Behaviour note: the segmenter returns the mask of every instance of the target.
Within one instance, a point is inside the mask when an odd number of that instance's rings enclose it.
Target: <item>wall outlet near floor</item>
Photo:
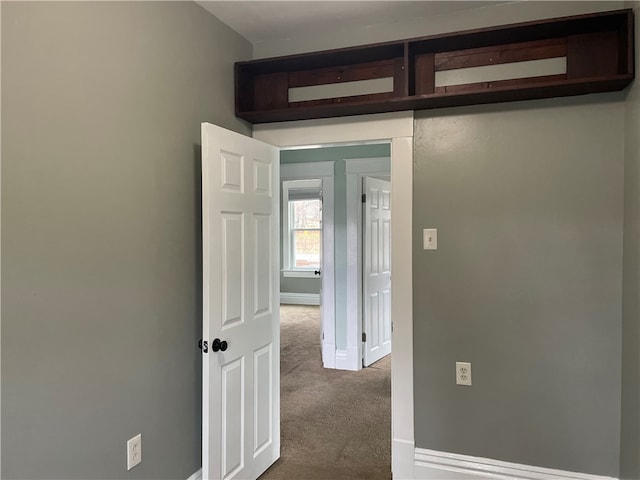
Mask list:
[[[142,459],[141,440],[141,434],[139,434],[127,441],[127,470],[129,470],[141,463]]]
[[[471,367],[471,363],[467,362],[456,362],[456,384],[459,385],[472,386]]]

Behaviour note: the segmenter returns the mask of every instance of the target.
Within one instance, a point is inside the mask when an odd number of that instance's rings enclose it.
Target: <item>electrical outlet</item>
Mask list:
[[[139,434],[127,441],[127,470],[129,470],[141,463],[142,459],[141,440],[141,434]]]
[[[471,363],[466,362],[456,362],[456,384],[459,385],[472,386]]]

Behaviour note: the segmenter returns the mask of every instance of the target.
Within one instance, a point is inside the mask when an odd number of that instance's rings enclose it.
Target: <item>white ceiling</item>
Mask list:
[[[253,43],[279,39],[292,38],[307,34],[313,35],[331,30],[336,31],[348,28],[399,22],[406,20],[432,16],[505,2],[501,1],[465,1],[461,0],[437,1],[390,1],[386,0],[354,1],[345,0],[339,1],[246,1],[242,0],[228,1],[219,1],[199,0],[198,3],[236,31]]]

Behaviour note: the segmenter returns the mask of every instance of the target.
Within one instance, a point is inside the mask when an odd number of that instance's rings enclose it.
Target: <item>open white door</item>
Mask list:
[[[275,147],[204,122],[202,128],[203,300],[203,341],[208,342],[203,352],[203,478],[208,480],[237,479],[256,479],[280,456],[279,375],[279,214],[278,210],[279,150]]]
[[[365,198],[363,217],[364,228],[363,243],[364,260],[363,265],[363,320],[364,354],[363,365],[366,367],[379,360],[391,352],[391,207],[390,203],[391,195],[391,182],[364,176],[363,183]]]

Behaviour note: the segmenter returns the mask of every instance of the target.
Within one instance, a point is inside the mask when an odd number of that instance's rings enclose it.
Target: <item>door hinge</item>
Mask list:
[[[362,335],[362,342],[365,343],[366,343],[366,339],[367,337],[365,332],[363,332]]]
[[[366,203],[366,194],[363,193],[361,199],[362,197],[362,203]]]
[[[325,336],[324,335],[324,331],[322,334],[322,340],[324,340]]]

